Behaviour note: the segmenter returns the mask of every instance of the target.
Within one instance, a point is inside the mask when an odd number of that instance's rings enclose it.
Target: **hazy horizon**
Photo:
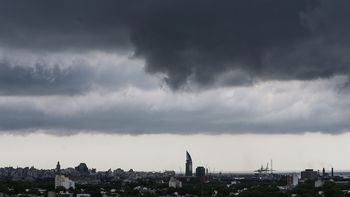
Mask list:
[[[180,173],[180,167],[184,172],[185,156],[185,150],[189,151],[192,157],[194,167],[199,166],[208,167],[210,171],[221,172],[252,172],[268,162],[272,159],[275,172],[292,171],[300,171],[307,168],[320,169],[325,168],[328,172],[332,166],[336,172],[349,170],[350,160],[345,156],[350,147],[347,141],[350,134],[332,135],[310,133],[302,135],[257,135],[253,134],[233,135],[184,135],[162,134],[132,136],[128,135],[88,134],[79,134],[71,136],[64,136],[58,137],[45,134],[30,134],[25,137],[16,135],[3,135],[0,139],[0,150],[27,147],[15,152],[1,152],[0,157],[2,158],[1,167],[10,166],[17,167],[33,166],[37,168],[53,169],[59,160],[62,168],[75,167],[81,162],[85,162],[89,168],[97,168],[97,170],[104,170],[121,168],[125,170],[133,169],[137,171],[153,171],[174,170]]]

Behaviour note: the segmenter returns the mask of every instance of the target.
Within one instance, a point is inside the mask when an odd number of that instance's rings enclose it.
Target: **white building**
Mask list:
[[[67,189],[71,188],[75,189],[75,182],[74,182],[67,177],[66,177],[63,175],[56,175],[55,178],[55,188],[63,186],[61,187],[63,187]]]
[[[181,188],[182,186],[182,182],[173,177],[171,177],[169,181],[169,187],[177,188]]]
[[[91,195],[89,194],[77,194],[77,197],[91,197]]]

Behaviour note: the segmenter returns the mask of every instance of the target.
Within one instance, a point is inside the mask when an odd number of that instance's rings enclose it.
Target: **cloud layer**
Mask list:
[[[155,0],[142,2],[77,0],[22,2],[14,0],[1,2],[0,11],[0,132],[18,133],[40,131],[61,135],[82,132],[97,132],[130,134],[153,133],[178,133],[182,134],[197,133],[293,133],[316,132],[338,133],[348,131],[350,126],[347,120],[350,103],[348,89],[350,69],[350,44],[348,24],[350,3],[345,0],[306,0],[282,1],[278,0],[196,1],[179,1]]]
[[[348,34],[350,30],[347,26],[349,2],[342,0],[330,1],[314,0],[300,0],[283,2],[276,0],[224,1],[220,2],[204,1],[167,1],[157,0],[142,2],[108,1],[103,3],[90,0],[86,1],[61,1],[55,2],[39,1],[35,3],[10,1],[4,2],[0,9],[1,19],[0,44],[5,47],[44,51],[76,50],[81,51],[97,50],[108,51],[134,51],[134,56],[145,59],[148,73],[161,73],[169,86],[174,89],[184,88],[189,85],[202,87],[244,85],[266,80],[290,80],[297,79],[306,80],[331,77],[338,74],[349,74],[349,41]],[[223,73],[227,77],[222,80]]]
[[[289,82],[281,82],[275,81],[267,83],[262,83],[253,87],[223,88],[196,93],[174,93],[168,90],[154,88],[146,90],[138,87],[125,87],[112,92],[93,92],[84,95],[68,96],[20,96],[4,96],[0,98],[1,122],[0,131],[13,133],[44,132],[57,135],[68,135],[83,132],[95,133],[138,134],[160,133],[191,134],[199,133],[214,134],[228,133],[232,134],[249,133],[288,133],[321,132],[334,134],[346,132],[350,126],[348,122],[349,110],[349,94],[345,92],[339,93],[339,89],[348,79],[344,75],[327,80],[318,80],[310,82],[293,81]]]

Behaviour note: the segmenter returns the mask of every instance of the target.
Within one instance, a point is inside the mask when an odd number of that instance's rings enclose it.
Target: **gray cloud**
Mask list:
[[[0,131],[20,132],[42,130],[55,133],[95,132],[139,134],[144,133],[245,133],[301,133],[305,131],[335,133],[348,131],[349,92],[343,90],[349,85],[350,42],[348,24],[350,3],[345,0],[296,0],[292,1],[266,0],[209,1],[155,0],[138,2],[126,1],[111,1],[75,0],[22,2],[13,0],[1,2],[0,11]],[[186,89],[207,91],[185,91],[173,92],[158,86],[164,81],[173,90]]]
[[[74,50],[135,51],[135,56],[144,58],[147,64],[146,69],[149,73],[160,73],[165,74],[164,80],[174,89],[182,88],[188,84],[196,84],[200,87],[240,85],[250,84],[262,80],[287,80],[294,79],[305,80],[330,77],[339,74],[349,73],[349,43],[347,23],[349,16],[347,11],[350,6],[348,2],[343,0],[330,1],[314,0],[301,0],[282,2],[277,0],[225,1],[218,2],[206,1],[165,1],[156,0],[143,2],[107,1],[102,3],[95,1],[22,2],[4,1],[0,9],[1,17],[0,44],[5,47],[26,48],[33,50]],[[219,79],[226,72],[234,73],[223,80]]]
[[[105,50],[128,47],[128,41],[125,31],[120,22],[118,4],[111,1],[107,1],[102,4],[97,1],[58,1],[45,1],[39,0],[35,2],[25,2],[15,1],[11,2],[3,1],[0,10],[1,14],[0,23],[3,27],[0,31],[1,45],[9,47],[27,48],[31,50],[39,50],[43,51],[52,50],[72,50],[101,49]]]
[[[144,74],[143,65],[142,61],[130,59],[128,57],[105,53],[98,53],[80,54],[74,53],[70,54],[50,53],[50,55],[46,55],[34,53],[22,52],[23,53],[5,54],[0,63],[0,95],[9,95],[26,96],[35,95],[39,96],[50,95],[74,95],[85,94],[89,92],[99,91],[100,92],[113,91],[130,86],[146,89],[155,88],[159,86],[158,79]]]
[[[88,90],[91,89],[91,81],[93,81],[92,77],[94,77],[93,70],[85,66],[77,66],[63,69],[56,65],[52,67],[50,66],[38,64],[34,66],[10,66],[5,63],[0,63],[0,94],[5,95],[44,95],[57,94],[61,95],[72,94],[79,94]]]
[[[321,132],[333,134],[347,132],[350,127],[348,119],[349,113],[349,98],[350,94],[346,93],[341,96],[333,89],[347,81],[345,77],[337,77],[330,80],[320,80],[313,82],[293,82],[265,83],[257,87],[233,88],[207,91],[196,95],[188,93],[179,95],[155,89],[147,91],[133,88],[122,89],[113,93],[100,95],[95,93],[74,97],[67,96],[59,97],[20,97],[8,99],[5,97],[0,99],[0,132],[21,133],[41,131],[58,135],[68,135],[83,132],[99,132],[115,134],[139,134],[162,133],[189,134],[199,133],[214,134],[228,133],[232,134],[245,133],[288,133]]]

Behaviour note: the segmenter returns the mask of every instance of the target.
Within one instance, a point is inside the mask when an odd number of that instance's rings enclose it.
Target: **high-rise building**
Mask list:
[[[196,177],[204,177],[205,175],[205,168],[201,166],[200,166],[196,168]]]
[[[301,179],[304,180],[316,180],[318,177],[318,172],[313,170],[314,169],[305,169],[305,171],[302,171],[301,174]]]
[[[189,153],[186,151],[186,171],[185,175],[188,176],[192,176],[192,159]]]
[[[287,175],[287,186],[290,188],[292,188],[298,185],[299,181],[298,175],[296,174],[290,174],[292,175]]]

